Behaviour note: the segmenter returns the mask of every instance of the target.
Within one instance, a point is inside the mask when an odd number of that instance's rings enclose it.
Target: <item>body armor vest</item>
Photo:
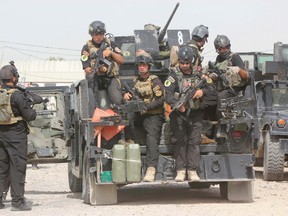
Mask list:
[[[194,72],[193,71],[191,75],[183,75],[179,68],[178,69],[176,72],[176,74],[178,78],[179,92],[180,92],[179,99],[184,96],[183,94],[183,90],[188,87],[190,86],[193,88],[200,80],[199,76]],[[197,98],[193,99],[191,98],[185,106],[186,109],[197,109],[201,108],[202,100],[201,98]]]
[[[0,125],[10,125],[22,120],[24,119],[21,117],[15,117],[11,106],[11,95],[18,89],[9,89],[11,90],[1,89],[0,87]]]
[[[221,70],[225,71],[224,75],[229,83],[230,86],[233,87],[238,87],[245,86],[247,83],[247,81],[243,81],[240,76],[238,72],[238,67],[233,67],[232,64],[231,60],[234,53],[231,52],[229,56],[225,61],[221,62],[217,62],[215,66],[219,68]],[[223,82],[219,82],[219,79],[216,86],[216,90],[220,91],[227,88],[229,86],[226,86]]]
[[[119,74],[119,67],[117,63],[111,58],[113,57],[109,57],[106,59],[113,63],[112,64],[110,69],[107,73],[108,76],[110,77],[115,76]],[[89,56],[90,56],[94,53],[98,51],[99,51],[100,48],[95,46],[92,41],[93,40],[88,40],[86,44],[87,44],[89,51]],[[90,64],[92,69],[94,70],[96,62],[97,59],[95,58],[91,59],[90,60]],[[110,48],[112,49],[110,40],[106,38],[102,43],[107,43]],[[104,75],[100,73],[99,73],[98,75]]]
[[[156,98],[156,97],[153,91],[153,79],[157,78],[158,77],[154,75],[150,75],[147,80],[143,81],[137,80],[135,84],[135,88],[140,98],[143,99],[144,103],[144,104],[148,104],[155,100]],[[163,112],[163,108],[162,107],[154,109],[148,110],[147,109],[147,114],[159,114]]]

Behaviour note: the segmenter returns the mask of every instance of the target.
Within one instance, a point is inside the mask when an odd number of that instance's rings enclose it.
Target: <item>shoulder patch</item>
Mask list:
[[[171,84],[171,82],[168,78],[164,83],[165,88],[166,87],[169,87]]]
[[[175,81],[175,79],[171,76],[170,76],[166,79],[168,80],[172,83],[176,82]]]
[[[88,55],[87,57],[84,53],[81,57],[82,62],[83,61],[87,61],[88,59]]]
[[[153,90],[155,92],[160,89],[160,85],[159,87],[158,85],[154,87]]]
[[[156,91],[155,94],[158,98],[159,97],[162,95],[162,91],[160,89]]]

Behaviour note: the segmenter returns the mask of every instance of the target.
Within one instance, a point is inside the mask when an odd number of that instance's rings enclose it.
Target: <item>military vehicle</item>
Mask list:
[[[37,163],[68,162],[69,186],[72,192],[82,192],[82,197],[85,203],[93,205],[110,204],[117,204],[117,188],[132,183],[141,183],[146,167],[145,160],[146,150],[145,139],[140,133],[135,140],[136,144],[131,144],[127,146],[117,144],[120,132],[127,123],[127,107],[123,107],[119,115],[105,112],[110,103],[104,92],[100,91],[103,95],[98,98],[102,111],[98,109],[93,110],[94,97],[85,80],[81,80],[68,87],[42,87],[28,89],[39,94],[44,98],[48,99],[47,103],[35,105],[38,115],[36,120],[31,123],[31,133],[29,137],[29,150],[28,155],[30,163]],[[254,121],[245,109],[253,108],[256,97],[253,78],[251,80],[244,95],[238,95],[235,99],[223,101],[223,113],[227,114],[219,122],[220,131],[224,136],[215,137],[217,142],[200,146],[201,152],[201,160],[197,171],[200,178],[199,182],[187,182],[191,188],[208,188],[212,185],[220,185],[220,196],[231,201],[240,201],[251,202],[253,198],[253,181],[255,177],[253,166],[253,137]],[[124,63],[120,68],[120,78],[122,83],[131,81],[137,74],[135,63],[135,54],[137,49],[144,49],[153,55],[155,61],[151,71],[156,74],[164,80],[169,72],[169,59],[155,58],[160,53],[158,35],[156,31],[142,30],[135,30],[134,35],[130,36],[119,36],[113,38],[121,49],[125,59]],[[173,157],[173,147],[170,141],[169,123],[164,123],[159,148],[160,154],[156,177],[156,182],[174,182],[175,174],[175,163]],[[167,30],[167,39],[169,47],[174,45],[178,46],[190,40],[189,30],[176,29],[178,30]]]
[[[255,76],[255,86],[257,94],[257,108],[253,111],[253,115],[258,119],[258,123],[255,126],[255,154],[257,165],[263,165],[263,179],[270,181],[279,181],[283,179],[284,163],[287,159],[288,149],[288,131],[287,127],[288,115],[288,102],[287,98],[288,84],[287,76],[288,60],[288,45],[278,42],[274,44],[274,54],[262,53],[241,53],[241,58],[248,60],[250,57],[250,67],[251,71]]]

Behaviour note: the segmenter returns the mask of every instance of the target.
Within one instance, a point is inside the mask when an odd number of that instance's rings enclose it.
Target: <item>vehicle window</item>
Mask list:
[[[276,108],[287,108],[288,106],[288,89],[272,89],[272,105]]]
[[[273,61],[273,54],[269,55],[257,55],[258,61],[258,70],[262,71],[263,65],[266,61]]]

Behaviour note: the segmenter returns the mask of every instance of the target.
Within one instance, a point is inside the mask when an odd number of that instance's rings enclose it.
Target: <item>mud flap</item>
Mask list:
[[[92,184],[90,188],[90,194],[91,192],[90,199],[90,204],[93,205],[107,205],[116,204],[117,202],[117,188],[116,184]]]
[[[227,198],[229,201],[242,202],[252,202],[253,200],[254,182],[250,181],[229,181],[231,182],[227,182]]]

